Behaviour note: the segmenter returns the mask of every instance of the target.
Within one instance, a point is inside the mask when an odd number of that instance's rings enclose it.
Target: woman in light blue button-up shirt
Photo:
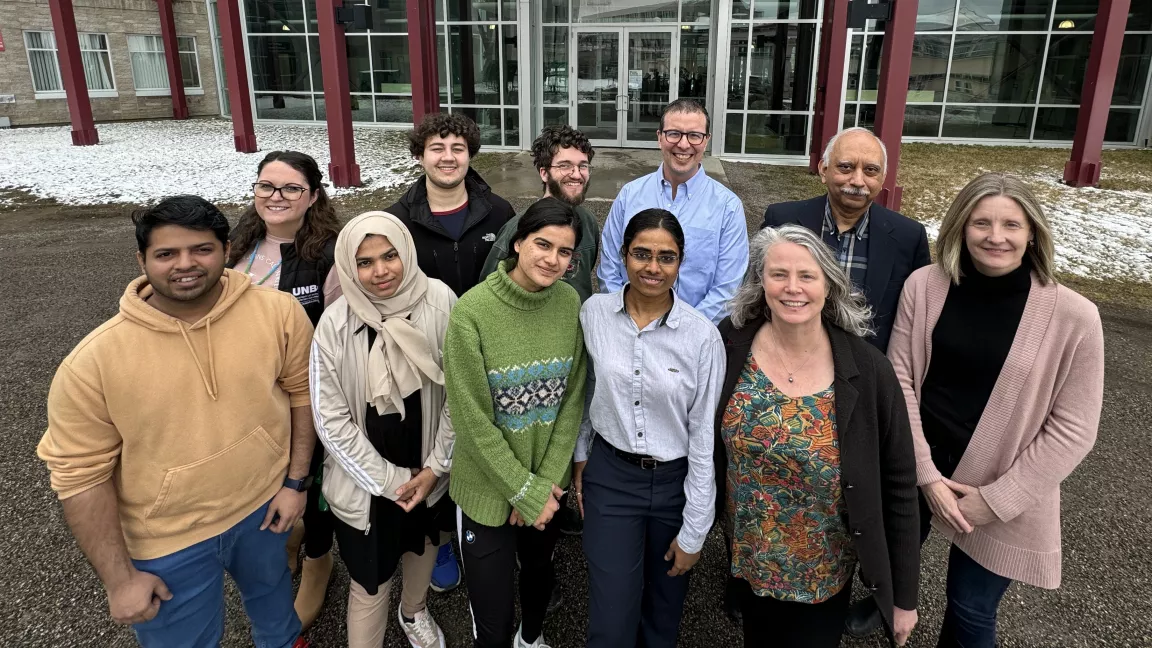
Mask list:
[[[587,385],[592,395],[588,421],[582,429],[575,453],[574,486],[585,521],[583,544],[589,568],[589,627],[587,644],[590,648],[632,646],[641,638],[648,648],[675,647],[690,571],[697,560],[714,518],[715,490],[713,462],[714,416],[725,370],[725,356],[718,331],[709,319],[676,297],[673,289],[683,260],[684,236],[677,218],[664,209],[648,209],[634,216],[625,230],[621,250],[603,252],[620,254],[630,281],[620,291],[592,296],[583,306],[580,317],[591,364]]]

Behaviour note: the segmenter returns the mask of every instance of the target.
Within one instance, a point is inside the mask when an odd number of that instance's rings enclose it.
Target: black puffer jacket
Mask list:
[[[442,280],[459,296],[480,282],[484,264],[502,226],[515,215],[508,201],[495,194],[476,171],[469,169],[465,181],[469,204],[469,215],[459,241],[452,239],[445,228],[432,216],[427,197],[426,178],[422,177],[387,211],[401,219],[412,234],[417,253],[417,262],[427,276]]]

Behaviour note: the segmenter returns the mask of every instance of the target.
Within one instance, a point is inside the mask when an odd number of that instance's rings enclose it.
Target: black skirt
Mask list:
[[[356,529],[336,519],[335,532],[341,556],[352,579],[372,595],[376,594],[379,586],[392,578],[403,553],[423,554],[427,540],[438,547],[441,531],[451,531],[455,525],[455,510],[447,493],[431,508],[425,501],[407,513],[391,499],[372,496],[368,531]],[[406,416],[404,420],[397,414],[379,415],[374,407],[366,404],[365,432],[376,451],[387,461],[401,468],[420,470],[422,466],[422,432],[421,391],[416,391],[403,400]]]

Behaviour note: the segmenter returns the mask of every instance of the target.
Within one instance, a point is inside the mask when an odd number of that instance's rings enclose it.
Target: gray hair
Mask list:
[[[864,127],[852,127],[843,130],[834,135],[829,141],[823,153],[822,162],[826,167],[831,165],[831,153],[834,148],[842,136],[853,133],[860,132],[866,133],[872,136],[881,148],[883,159],[882,172],[887,173],[888,154],[886,147],[883,141],[870,130]]]
[[[750,242],[748,270],[744,281],[730,302],[731,320],[737,329],[762,316],[770,320],[772,315],[766,303],[763,280],[767,252],[776,244],[788,242],[802,246],[809,251],[824,275],[827,290],[824,307],[821,314],[823,320],[859,337],[866,337],[872,334],[871,321],[872,312],[862,294],[853,292],[850,279],[838,263],[830,247],[816,234],[807,228],[797,225],[784,225],[777,228],[765,228],[755,235]]]

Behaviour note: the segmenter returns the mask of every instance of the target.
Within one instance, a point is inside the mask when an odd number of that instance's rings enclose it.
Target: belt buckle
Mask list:
[[[658,466],[658,461],[651,457],[642,457],[640,460],[640,467],[644,470],[653,470]]]

